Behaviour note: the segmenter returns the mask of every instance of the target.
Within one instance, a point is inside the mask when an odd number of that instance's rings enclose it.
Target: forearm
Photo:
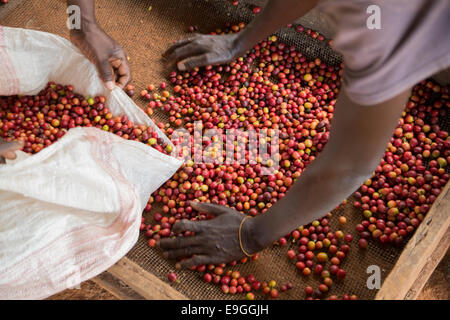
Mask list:
[[[130,80],[130,71],[126,55],[124,51],[117,42],[106,33],[98,24],[95,17],[95,4],[94,0],[67,0],[68,10],[69,15],[80,14],[80,25],[77,20],[76,27],[70,27],[72,16],[69,17],[70,39],[73,44],[77,47],[86,58],[96,65],[100,76],[109,90],[114,90],[115,84],[122,89]]]
[[[264,8],[239,35],[237,38],[236,43],[241,53],[245,52],[251,48],[255,44],[273,33],[282,27],[292,22],[296,19],[306,14],[310,10],[316,6],[318,0],[269,0]]]
[[[388,101],[376,106],[358,106],[348,99],[343,88],[338,100],[328,143],[321,154],[309,165],[283,199],[279,201],[264,214],[252,219],[251,229],[258,247],[262,248],[290,232],[298,226],[307,224],[323,216],[336,207],[362,184],[365,180],[369,178],[381,158],[406,102],[409,90]]]
[[[93,0],[67,0],[67,5],[68,7],[74,5],[78,6],[80,9],[81,17],[81,30],[83,30],[87,28],[92,24],[96,24],[95,11],[95,6],[94,8],[95,1]]]
[[[345,165],[341,166],[337,165],[340,161],[346,161],[346,163],[352,163],[351,158],[355,156],[350,154],[347,160],[339,160],[339,156],[330,152],[325,148],[322,154],[315,160],[311,163],[291,189],[283,199],[279,201],[267,211],[267,213],[254,219],[258,226],[257,229],[258,238],[261,242],[261,247],[268,246],[274,241],[287,234],[299,226],[308,224],[330,212],[360,186],[362,182],[369,178],[373,171],[364,166],[351,168]]]

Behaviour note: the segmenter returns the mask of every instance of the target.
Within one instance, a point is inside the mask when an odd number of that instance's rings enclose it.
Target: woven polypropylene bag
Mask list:
[[[76,128],[70,130],[63,138],[34,156],[29,156],[20,152],[17,159],[0,166],[0,299],[35,299],[44,298],[79,283],[100,273],[115,263],[129,251],[138,238],[142,212],[150,195],[175,173],[181,164],[179,160],[161,153],[150,147],[134,141],[129,141],[95,128]],[[73,85],[75,91],[87,96],[102,95],[106,97],[108,107],[114,115],[127,115],[131,121],[153,127],[166,142],[171,143],[139,107],[119,88],[108,91],[99,78],[95,67],[67,40],[49,33],[0,26],[0,95],[33,95],[43,89],[48,81]]]

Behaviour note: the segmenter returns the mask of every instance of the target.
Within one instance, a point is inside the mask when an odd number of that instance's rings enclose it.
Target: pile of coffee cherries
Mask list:
[[[363,210],[364,220],[356,228],[360,235],[359,245],[363,248],[367,247],[367,239],[374,238],[382,243],[403,244],[406,237],[414,232],[424,218],[433,203],[439,195],[449,179],[448,166],[450,159],[450,141],[447,130],[442,129],[440,119],[448,120],[448,111],[450,106],[449,87],[442,87],[433,81],[429,80],[422,82],[414,87],[412,94],[401,119],[387,148],[384,156],[371,179],[367,180],[355,194],[354,206]],[[448,122],[442,124],[448,126]]]
[[[114,116],[105,105],[106,99],[102,96],[86,98],[74,92],[72,86],[68,85],[64,86],[50,82],[45,89],[35,96],[16,96],[0,97],[0,136],[6,140],[22,140],[24,144],[23,151],[31,154],[35,154],[64,136],[69,129],[76,127],[95,127],[113,133],[126,139],[142,142],[161,152],[168,154],[172,151],[172,145],[165,143],[158,135],[154,128],[143,125],[135,125],[125,116]]]
[[[173,127],[183,126],[191,134],[195,134],[194,121],[202,121],[202,129],[213,129],[224,130],[231,129],[254,130],[258,132],[263,129],[272,130],[276,129],[280,131],[279,153],[273,156],[279,159],[281,167],[272,174],[265,176],[260,175],[263,164],[239,164],[236,160],[234,164],[195,163],[189,160],[179,172],[153,195],[150,202],[162,203],[162,213],[171,215],[176,219],[198,217],[188,204],[188,200],[210,201],[233,207],[239,211],[253,215],[264,212],[274,203],[283,197],[288,189],[299,176],[309,162],[315,159],[328,140],[330,121],[333,114],[336,96],[338,92],[340,72],[339,67],[327,66],[319,59],[308,61],[294,48],[278,42],[275,35],[259,44],[246,56],[238,59],[226,66],[207,67],[187,73],[171,73],[170,78],[175,96],[163,95],[161,99],[149,103],[149,115],[154,114],[153,108],[160,108],[168,114],[171,127],[166,127],[165,132],[170,136],[174,131]],[[192,150],[210,145],[212,140],[203,139],[201,146],[193,144]],[[247,161],[252,150],[240,150]],[[223,154],[217,156],[225,156],[227,142],[225,138]],[[244,26],[239,25],[230,29],[238,31]],[[143,96],[149,95],[145,89]]]
[[[286,45],[273,36],[254,47],[249,54],[225,66],[211,66],[186,73],[173,73],[169,76],[175,95],[168,94],[161,85],[164,94],[149,96],[156,86],[151,86],[141,92],[143,99],[150,100],[148,114],[154,115],[153,109],[160,109],[168,114],[171,126],[164,126],[166,134],[172,135],[174,128],[183,126],[197,142],[194,122],[201,121],[203,129],[226,129],[280,130],[279,153],[274,156],[280,160],[281,167],[272,174],[265,176],[260,174],[263,167],[263,163],[247,164],[196,163],[189,161],[151,197],[147,210],[157,202],[161,210],[153,215],[153,221],[142,225],[151,247],[162,237],[175,237],[170,227],[179,219],[203,220],[209,217],[193,210],[187,201],[196,199],[203,202],[207,201],[229,206],[239,211],[253,216],[263,213],[277,201],[282,198],[304,169],[321,151],[328,139],[330,123],[340,84],[340,67],[328,66],[319,59],[309,61],[293,47]],[[333,283],[331,275],[343,279],[346,273],[339,265],[348,251],[353,237],[340,231],[331,232],[327,217],[292,232],[279,240],[276,245],[285,246],[290,241],[299,242],[299,252],[288,251],[288,257],[297,260],[296,266],[303,275],[318,274],[323,278],[323,283],[308,298],[324,297]],[[258,292],[276,298],[280,292],[288,291],[292,284],[285,284],[278,288],[275,281],[257,281],[253,275],[243,276],[233,281],[233,267],[239,263],[245,263],[248,259],[242,261],[219,265],[197,266],[196,270],[204,274],[203,279],[222,286],[222,291],[229,294],[244,292]],[[245,27],[241,24],[226,30],[216,30],[216,34],[236,32]],[[194,143],[193,148],[204,148],[211,144],[211,140],[204,139],[199,146]],[[252,150],[237,150],[247,161]],[[331,261],[330,271],[325,270],[324,263]],[[224,140],[223,157],[228,142]],[[191,232],[186,232],[183,236],[189,236]],[[230,269],[224,272],[226,265]]]

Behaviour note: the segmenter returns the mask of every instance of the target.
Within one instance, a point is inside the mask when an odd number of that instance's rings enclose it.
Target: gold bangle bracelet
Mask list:
[[[241,222],[240,224],[239,231],[239,241],[241,250],[247,257],[251,257],[254,255],[249,254],[243,247],[242,238],[241,234],[243,225],[246,220],[252,217],[250,216],[245,216]]]

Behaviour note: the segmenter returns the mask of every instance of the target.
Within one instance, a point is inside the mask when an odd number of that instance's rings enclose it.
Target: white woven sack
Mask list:
[[[36,155],[30,156],[20,152],[18,158],[0,167],[0,299],[41,299],[78,284],[104,271],[126,254],[137,241],[142,211],[150,195],[174,174],[183,162],[140,143],[127,140],[95,128],[74,128],[58,141]],[[95,67],[67,40],[49,33],[0,26],[0,95],[34,95],[45,87],[48,81],[73,85],[75,91],[86,96],[104,95],[107,100],[107,106],[114,115],[127,115],[132,122],[153,127],[166,142],[170,142],[140,108],[120,89],[107,90],[99,78]]]

